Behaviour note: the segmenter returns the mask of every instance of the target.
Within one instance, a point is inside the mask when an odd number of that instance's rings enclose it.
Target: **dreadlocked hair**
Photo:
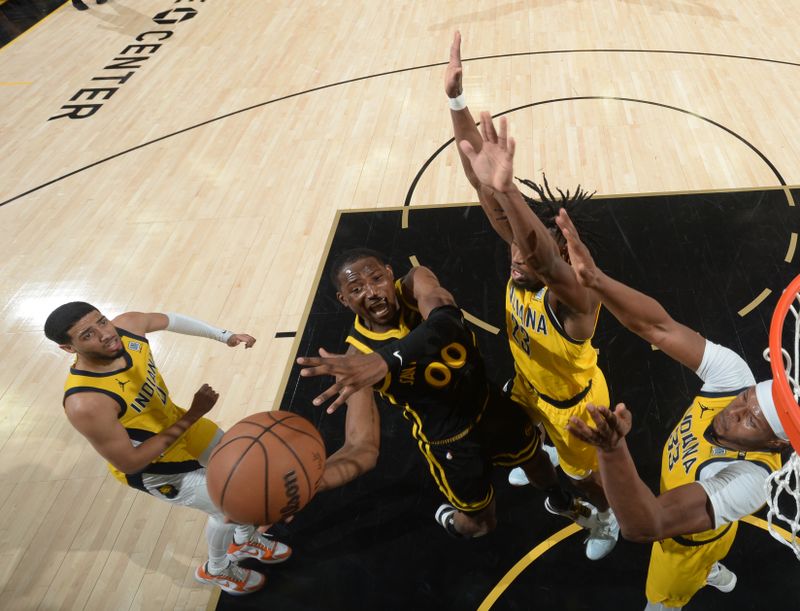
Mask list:
[[[593,245],[597,240],[597,235],[586,226],[591,221],[586,212],[586,208],[582,204],[592,198],[596,191],[588,192],[578,185],[572,194],[557,187],[555,189],[558,195],[553,194],[546,176],[543,172],[542,177],[543,181],[541,185],[531,180],[515,177],[518,182],[534,191],[537,199],[521,193],[527,204],[542,222],[553,234],[556,240],[560,244],[564,243],[564,239],[555,221],[560,209],[564,207],[577,229],[582,241],[586,244],[590,251],[594,251]]]

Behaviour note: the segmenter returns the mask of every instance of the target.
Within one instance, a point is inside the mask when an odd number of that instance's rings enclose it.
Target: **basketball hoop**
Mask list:
[[[797,454],[800,450],[800,408],[798,401],[800,394],[800,276],[797,276],[788,286],[779,300],[770,325],[769,347],[764,353],[765,358],[769,361],[773,377],[772,393],[781,422],[795,451],[781,469],[771,474],[765,482],[769,508],[767,518],[770,535],[791,548],[800,561],[800,540],[797,535],[800,530],[800,459]],[[791,526],[791,538],[787,540],[774,529],[773,522],[774,517]],[[784,498],[783,507],[778,506]]]

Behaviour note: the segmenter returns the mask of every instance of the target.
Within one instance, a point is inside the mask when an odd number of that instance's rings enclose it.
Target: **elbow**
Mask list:
[[[620,534],[627,540],[636,543],[651,543],[665,539],[664,535],[656,525],[626,525],[620,522]]]
[[[364,473],[368,472],[372,470],[376,467],[379,454],[379,451],[377,447],[369,448],[363,453],[360,466],[361,468],[361,472]]]
[[[621,535],[627,540],[636,543],[651,543],[660,540],[660,538],[650,533],[635,530],[621,529]]]
[[[134,457],[119,460],[109,461],[113,467],[124,474],[131,475],[139,473],[149,465],[150,461],[145,462]]]
[[[126,475],[132,475],[140,472],[148,465],[140,465],[136,463],[132,462],[127,462],[118,464],[112,463],[115,468],[121,472]]]

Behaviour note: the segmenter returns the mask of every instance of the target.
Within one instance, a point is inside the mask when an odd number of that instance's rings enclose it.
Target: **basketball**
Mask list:
[[[207,485],[211,500],[228,518],[237,523],[262,525],[271,524],[287,518],[305,506],[314,495],[324,469],[326,456],[325,447],[319,432],[308,420],[294,413],[283,411],[272,411],[252,414],[241,420],[226,432],[211,455],[207,468]]]

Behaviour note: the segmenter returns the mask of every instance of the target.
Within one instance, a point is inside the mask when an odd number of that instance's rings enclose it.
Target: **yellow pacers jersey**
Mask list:
[[[546,300],[547,286],[536,292],[518,288],[509,280],[506,293],[506,325],[512,354],[516,368],[542,398],[558,407],[568,407],[575,404],[585,392],[591,380],[602,373],[597,366],[597,355],[589,340],[577,341],[568,336],[552,311]]]
[[[702,393],[696,397],[670,435],[662,453],[661,493],[697,481],[702,469],[714,463],[727,463],[740,460],[752,461],[770,472],[780,467],[780,455],[764,452],[738,452],[719,447],[706,438],[705,434],[714,416],[727,406],[739,392],[731,391],[724,393]],[[738,522],[733,522],[704,532],[676,537],[653,543],[646,588],[647,600],[673,607],[680,607],[686,604],[705,583],[712,565],[726,556],[735,538]]]
[[[662,493],[682,485],[695,482],[702,468],[716,462],[729,462],[739,460],[746,460],[757,463],[770,473],[781,465],[780,455],[767,452],[738,452],[717,446],[706,438],[705,434],[714,416],[725,408],[739,393],[731,391],[726,393],[702,393],[696,397],[672,432],[663,449],[660,487]],[[706,541],[716,535],[717,531],[707,531],[703,533],[688,535],[684,538],[694,542]],[[718,531],[724,530],[728,525],[723,525]]]
[[[119,421],[127,431],[132,443],[137,445],[174,424],[186,411],[173,404],[165,383],[154,362],[148,340],[121,329],[117,329],[125,350],[125,366],[116,371],[105,373],[86,372],[72,367],[65,383],[64,399],[73,394],[83,392],[100,392],[112,398],[119,404]],[[148,473],[167,474],[188,472],[200,468],[197,458],[212,440],[217,429],[214,423],[206,419],[202,419],[196,423],[155,461],[142,471]],[[118,480],[140,489],[144,489],[141,474],[124,474],[110,464],[109,469]]]

